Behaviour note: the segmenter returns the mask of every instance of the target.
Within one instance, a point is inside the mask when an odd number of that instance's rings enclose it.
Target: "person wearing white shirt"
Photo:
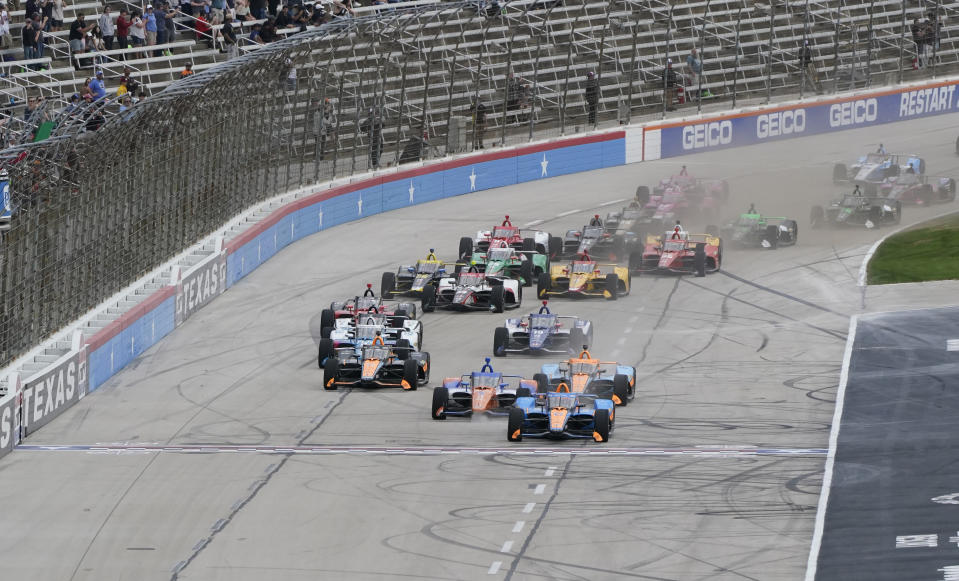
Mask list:
[[[0,45],[4,49],[13,48],[13,43],[10,26],[10,17],[6,7],[5,3],[0,2]]]

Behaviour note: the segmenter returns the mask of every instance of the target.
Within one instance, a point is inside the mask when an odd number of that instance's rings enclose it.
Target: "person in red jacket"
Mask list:
[[[115,31],[118,48],[126,49],[129,45],[129,31],[131,23],[128,11],[125,8],[120,10],[115,26]]]

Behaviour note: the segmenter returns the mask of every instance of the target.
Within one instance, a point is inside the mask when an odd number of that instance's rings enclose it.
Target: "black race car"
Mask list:
[[[828,226],[850,226],[871,228],[889,224],[899,224],[901,220],[902,205],[900,201],[883,198],[849,194],[841,197],[825,207],[817,205],[812,208],[810,216],[810,223],[813,228]]]

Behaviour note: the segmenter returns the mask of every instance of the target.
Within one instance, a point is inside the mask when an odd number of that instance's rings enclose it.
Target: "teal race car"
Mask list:
[[[781,246],[795,245],[798,240],[798,225],[796,221],[785,217],[773,217],[763,216],[750,207],[750,210],[724,225],[719,233],[723,241],[742,247],[753,247],[771,249],[775,249]]]
[[[512,279],[520,281],[522,286],[531,286],[541,273],[549,272],[549,257],[545,254],[535,251],[526,251],[518,250],[500,241],[493,241],[489,249],[484,252],[474,252],[469,258],[469,266],[479,272],[483,272],[488,280],[495,280]]]

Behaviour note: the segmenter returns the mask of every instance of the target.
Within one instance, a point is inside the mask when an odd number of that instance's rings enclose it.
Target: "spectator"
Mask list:
[[[124,49],[129,48],[129,36],[131,21],[128,13],[125,8],[121,8],[121,9],[116,22],[116,37],[120,48]],[[120,58],[126,58],[122,54]]]
[[[514,74],[510,72],[507,79],[507,110],[513,110],[519,107],[520,95],[521,91],[522,91],[519,80],[515,78]]]
[[[236,34],[232,26],[232,17],[227,13],[223,26],[220,31],[228,60],[238,57],[238,50]]]
[[[294,17],[294,26],[298,28],[300,32],[306,31],[310,23],[310,16],[309,12],[306,8],[296,7],[296,11]]]
[[[185,68],[181,71],[180,76],[181,79],[194,75],[193,67],[193,63],[186,63]]]
[[[269,17],[262,27],[261,26],[260,36],[264,43],[269,43],[274,41],[277,39],[276,28],[272,17]]]
[[[665,94],[664,99],[667,111],[674,111],[675,109],[673,105],[677,84],[677,77],[672,65],[672,60],[668,58],[663,73],[664,90]]]
[[[587,73],[587,79],[585,91],[585,98],[588,108],[588,124],[592,125],[596,125],[596,116],[600,93],[600,89],[599,82],[594,72],[591,71]]]
[[[332,13],[333,19],[342,18],[350,18],[355,16],[352,0],[340,0],[342,1],[332,0],[331,4],[333,5]]]
[[[98,69],[96,72],[96,78],[89,82],[89,87],[93,100],[97,101],[105,97],[107,93],[104,81],[103,80],[103,71]]]
[[[818,73],[813,60],[808,40],[800,47],[799,56],[799,62],[801,78],[801,82],[803,89],[808,84],[812,85],[817,94],[823,94],[822,86],[818,77]]]
[[[27,0],[25,4],[24,11],[25,19],[32,19],[32,15],[40,11],[40,6],[37,0]]]
[[[120,103],[119,112],[123,112],[130,109],[132,106],[132,99],[127,95],[122,98]]]
[[[315,124],[318,130],[319,136],[319,158],[321,161],[324,157],[327,145],[327,139],[334,133],[336,125],[336,113],[330,98],[325,98],[321,113],[317,117]]]
[[[99,19],[98,24],[106,50],[113,50],[113,42],[115,35],[115,26],[112,17],[110,4],[104,5],[103,13]]]
[[[370,167],[375,170],[379,169],[379,163],[383,145],[382,128],[382,121],[380,117],[373,108],[370,107],[368,117],[361,126],[361,129],[367,136],[370,149]]]
[[[251,14],[249,5],[246,0],[236,0],[235,14],[238,21],[247,21],[256,19]]]
[[[52,25],[54,5],[52,0],[44,0],[41,6],[41,21],[43,25],[42,31],[49,32]]]
[[[210,5],[211,21],[215,24],[221,24],[224,20],[226,5],[225,0],[212,0]]]
[[[43,58],[45,50],[45,37],[44,30],[46,26],[46,19],[41,20],[41,17],[39,13],[35,13],[33,17],[33,27],[36,32],[36,58]],[[36,65],[35,69],[39,69],[40,65]]]
[[[422,160],[424,150],[428,151],[429,147],[428,138],[428,133],[424,132],[422,136],[412,136],[404,147],[404,148],[397,163],[402,164]]]
[[[250,10],[254,20],[261,20],[266,18],[266,0],[250,0]]]
[[[134,48],[144,46],[146,41],[145,24],[138,11],[133,11],[129,33],[131,43]]]
[[[52,6],[50,23],[52,31],[58,31],[62,28],[64,21],[64,4],[63,0],[48,0]]]
[[[483,149],[485,146],[485,137],[487,108],[483,102],[477,99],[474,103],[473,110],[474,133],[473,142],[473,148]]]
[[[116,94],[117,98],[121,98],[129,93],[129,91],[124,80],[121,79],[120,84],[117,89]]]
[[[164,3],[165,8],[163,16],[163,23],[166,29],[166,42],[171,43],[175,41],[176,32],[175,27],[176,23],[174,19],[179,12],[171,6],[168,1]],[[166,54],[171,56],[170,50],[166,50]]]
[[[13,40],[11,34],[10,21],[10,17],[5,4],[6,3],[0,2],[0,48],[5,49],[13,48]]]
[[[167,41],[167,33],[166,20],[167,12],[166,7],[167,3],[162,1],[158,3],[158,9],[154,9],[154,16],[156,20],[156,31],[155,46],[164,45]],[[158,49],[154,51],[154,57],[159,57],[163,55],[163,49]]]
[[[269,16],[275,17],[278,12],[279,0],[267,0],[269,12]]]
[[[287,79],[287,90],[295,93],[297,89],[297,73],[295,65],[292,59],[286,58],[283,64],[288,68]]]
[[[136,94],[139,87],[139,83],[133,76],[132,69],[129,67],[124,67],[124,71],[123,75],[119,77],[120,82],[126,86],[128,91],[131,95]]]
[[[248,39],[250,42],[258,44],[265,44],[261,36],[261,24],[257,23],[252,26]]]
[[[25,20],[24,24],[21,30],[22,38],[22,43],[24,55],[24,60],[31,60],[36,58],[36,32],[33,28],[33,24],[31,20]]]
[[[196,16],[195,24],[197,41],[205,41],[209,48],[213,48],[213,43],[212,28],[210,25],[206,14],[201,13]]]
[[[143,17],[145,38],[145,44],[148,46],[153,46],[156,44],[157,30],[157,23],[152,4],[147,4],[145,13]]]
[[[316,26],[320,26],[326,22],[326,12],[322,4],[316,4],[312,13],[310,17],[310,24]]]
[[[912,35],[916,48],[916,53],[915,68],[920,69],[925,66],[925,40],[924,27],[919,18],[915,18],[911,28]]]
[[[687,86],[698,92],[699,78],[702,72],[702,62],[698,55],[697,49],[695,47],[690,50],[690,54],[686,56],[685,74],[687,82]]]
[[[47,119],[43,109],[43,96],[39,97],[29,97],[23,115],[23,121],[28,125],[35,127]]]
[[[275,19],[275,24],[278,29],[286,28],[290,26],[292,22],[291,15],[290,17],[288,6],[284,4],[284,5],[280,7]]]

